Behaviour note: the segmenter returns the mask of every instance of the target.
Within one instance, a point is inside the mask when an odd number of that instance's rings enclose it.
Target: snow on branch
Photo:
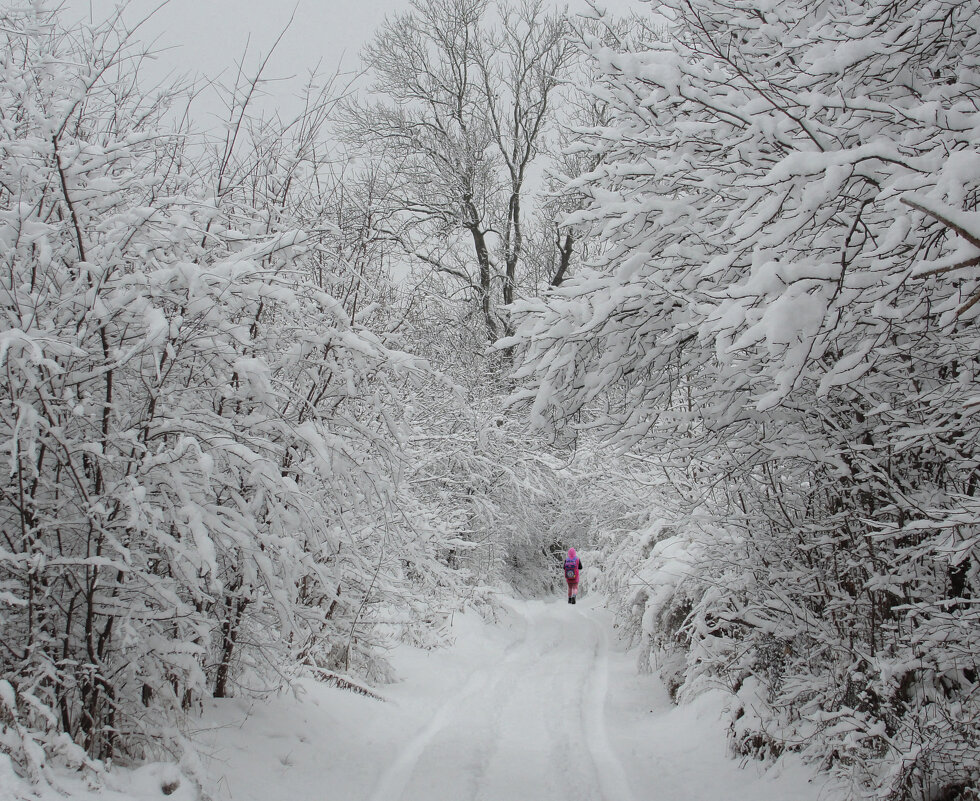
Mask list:
[[[966,245],[960,248],[941,262],[928,264],[913,273],[914,277],[921,278],[943,274],[980,265],[980,212],[969,212],[936,202],[929,198],[919,195],[913,195],[900,198],[902,203],[936,220],[966,240]],[[980,289],[978,289],[956,310],[956,317],[960,316],[973,307],[980,299]]]

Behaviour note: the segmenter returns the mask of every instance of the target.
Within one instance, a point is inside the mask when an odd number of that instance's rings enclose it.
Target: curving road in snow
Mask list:
[[[284,696],[247,708],[233,701],[216,702],[207,714],[212,726],[203,734],[211,755],[208,770],[217,785],[216,798],[240,801],[586,801],[813,801],[830,797],[802,766],[790,763],[773,772],[753,762],[742,768],[725,754],[725,730],[719,714],[722,697],[713,696],[684,707],[673,707],[655,676],[637,674],[634,659],[615,638],[609,612],[587,601],[572,607],[561,601],[507,601],[499,622],[489,626],[472,613],[455,617],[452,649],[397,649],[392,658],[403,680],[385,689],[386,703],[310,683],[299,697]]]

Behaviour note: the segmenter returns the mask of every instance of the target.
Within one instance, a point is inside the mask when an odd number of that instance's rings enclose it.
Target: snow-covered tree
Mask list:
[[[536,1],[496,8],[486,0],[416,0],[408,13],[392,16],[364,51],[373,81],[369,98],[349,103],[346,134],[361,156],[387,175],[388,191],[378,205],[386,231],[408,259],[419,261],[449,285],[446,294],[461,293],[480,310],[484,340],[494,341],[508,326],[498,307],[512,303],[521,284],[528,244],[526,204],[555,112],[562,80],[574,53],[566,21]]]
[[[0,437],[5,467],[0,488],[0,745],[34,779],[44,778],[44,754],[124,758],[184,748],[178,724],[202,696],[236,693],[241,672],[277,677],[300,669],[338,680],[337,670],[371,674],[383,666],[372,649],[383,637],[368,618],[408,593],[406,551],[415,572],[451,583],[431,532],[407,517],[397,402],[425,365],[393,350],[358,323],[356,310],[325,290],[344,284],[317,193],[317,134],[327,99],[323,94],[296,122],[249,122],[243,113],[232,124],[249,136],[227,139],[212,167],[184,132],[165,123],[170,94],[143,98],[134,66],[139,52],[116,23],[64,31],[57,12],[38,6],[2,12],[5,48],[0,79],[0,308],[4,317],[0,337]]]
[[[596,44],[595,59],[605,76],[594,92],[611,109],[612,122],[589,136],[597,167],[576,182],[591,204],[572,221],[591,224],[608,248],[599,266],[538,302],[523,305],[523,397],[543,426],[567,425],[577,413],[604,424],[617,442],[661,460],[681,506],[667,532],[682,539],[683,556],[643,539],[641,558],[692,564],[668,596],[649,593],[660,634],[688,656],[680,687],[694,688],[702,677],[724,678],[743,699],[735,738],[745,750],[802,748],[852,777],[860,792],[881,798],[927,799],[975,784],[977,773],[978,589],[976,374],[978,132],[980,8],[976,2],[790,2],[767,6],[701,0],[663,5],[673,23],[671,39],[622,52]]]

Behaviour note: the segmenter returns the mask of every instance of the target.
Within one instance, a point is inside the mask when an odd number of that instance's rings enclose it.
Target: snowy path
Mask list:
[[[756,764],[744,770],[725,756],[723,724],[718,720],[717,699],[681,708],[672,707],[654,677],[637,675],[632,658],[614,644],[609,613],[588,603],[572,606],[559,601],[511,601],[506,619],[490,627],[472,615],[458,616],[453,630],[457,643],[452,649],[395,653],[395,663],[405,680],[389,688],[387,704],[312,684],[302,699],[283,697],[245,710],[231,702],[216,704],[209,716],[222,727],[210,731],[211,772],[221,774],[219,794],[234,801],[476,801],[728,801],[817,801],[820,786],[807,783],[808,773],[798,766],[765,775]]]
[[[488,801],[505,798],[566,799],[612,801],[632,799],[622,766],[609,744],[606,730],[605,707],[608,678],[608,641],[600,624],[568,605],[527,607],[524,633],[510,644],[500,662],[487,664],[441,705],[423,728],[404,746],[395,762],[383,774],[371,798],[375,801],[464,801]]]

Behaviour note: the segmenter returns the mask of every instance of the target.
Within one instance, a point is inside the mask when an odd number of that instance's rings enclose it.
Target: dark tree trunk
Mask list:
[[[237,599],[231,596],[225,596],[226,615],[222,629],[222,636],[221,657],[216,671],[215,684],[213,696],[217,698],[227,698],[228,682],[239,626],[247,601],[243,599]]]
[[[550,283],[553,288],[560,286],[567,274],[568,269],[573,251],[574,238],[570,230],[565,234],[563,242],[560,233],[558,235],[558,243],[559,261],[558,268]]]
[[[488,340],[493,343],[497,338],[497,325],[493,315],[492,292],[492,275],[488,248],[484,233],[477,225],[469,225],[468,229],[473,239],[479,269],[480,281],[480,297],[482,311],[487,331]]]

